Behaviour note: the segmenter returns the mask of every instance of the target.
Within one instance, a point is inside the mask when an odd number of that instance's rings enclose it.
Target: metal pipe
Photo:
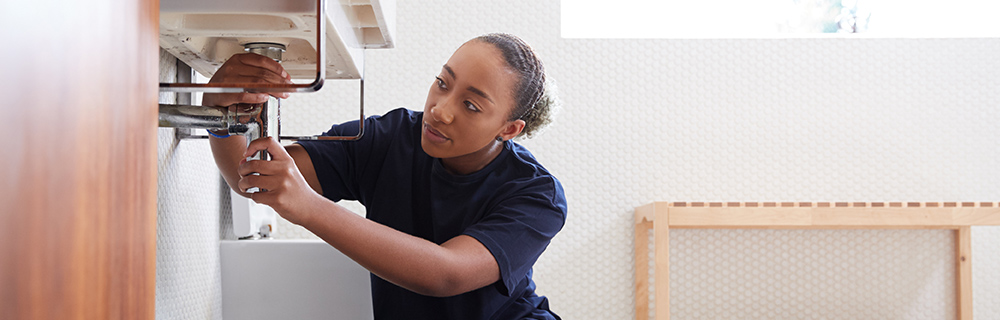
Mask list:
[[[171,104],[159,104],[159,127],[201,129],[226,129],[231,134],[249,135],[247,137],[259,138],[261,133],[266,134],[266,129],[257,130],[267,125],[266,104],[236,104],[225,107],[219,107]]]
[[[265,103],[252,105],[256,107],[258,106],[256,116],[251,122],[257,125],[250,127],[246,134],[248,146],[251,141],[268,136],[268,102],[263,102]],[[280,63],[282,58],[282,55],[285,50],[285,46],[277,43],[257,42],[244,44],[244,46],[248,52],[263,55]],[[256,160],[269,160],[269,153],[265,150],[261,150],[246,159],[247,161]],[[246,190],[247,193],[255,193],[262,190],[256,187],[251,187]],[[280,99],[274,99],[275,102],[280,111]]]
[[[277,125],[278,137],[281,140],[304,141],[355,141],[361,139],[364,134],[365,128],[364,99],[364,80],[360,79],[360,118],[358,132],[355,136],[321,136],[323,135],[315,136],[281,136],[281,126],[280,105],[278,109]]]
[[[244,44],[244,46],[247,52],[263,55],[272,59],[280,63],[282,59],[282,55],[286,50],[286,46],[282,44],[278,43],[264,42],[253,42]]]
[[[159,104],[159,127],[187,128],[194,129],[228,129],[229,126],[227,121],[228,107],[211,107],[176,104]]]

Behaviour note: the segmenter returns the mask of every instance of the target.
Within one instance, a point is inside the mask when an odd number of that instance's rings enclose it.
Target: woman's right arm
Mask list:
[[[232,135],[226,138],[222,138],[210,137],[209,139],[211,148],[217,167],[229,186],[236,192],[245,197],[249,197],[249,195],[241,190],[237,187],[240,177],[237,170],[242,159],[242,155],[246,150],[246,138],[240,135]]]
[[[291,84],[290,77],[280,64],[269,58],[257,54],[247,53],[232,56],[213,76],[209,83],[260,83]],[[241,178],[238,172],[238,168],[242,160],[247,144],[246,138],[241,135],[232,135],[227,138],[209,138],[215,161],[221,173],[230,187],[244,197],[250,196],[237,186]],[[227,106],[238,103],[263,103],[267,101],[269,95],[279,98],[288,98],[289,92],[275,93],[206,93],[203,97],[203,106]],[[313,189],[322,194],[312,163],[307,152],[300,145],[291,145],[286,148],[306,180]],[[224,131],[219,134],[228,134]]]

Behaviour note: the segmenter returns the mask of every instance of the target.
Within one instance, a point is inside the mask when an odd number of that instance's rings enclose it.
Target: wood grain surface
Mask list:
[[[156,226],[156,127],[158,55],[158,1],[130,1],[98,0],[90,1],[19,1],[0,4],[0,32],[8,45],[0,51],[2,73],[0,91],[5,100],[0,107],[0,138],[4,147],[0,160],[0,308],[3,319],[150,319],[154,317]]]

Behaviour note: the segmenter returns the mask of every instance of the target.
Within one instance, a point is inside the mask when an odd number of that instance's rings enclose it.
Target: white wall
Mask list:
[[[551,297],[554,308],[568,319],[624,319],[632,317],[632,208],[653,201],[990,201],[1000,200],[1000,145],[997,141],[1000,89],[997,39],[576,40],[559,38],[559,3],[555,1],[513,1],[486,3],[479,1],[399,1],[397,49],[367,52],[366,110],[375,115],[400,106],[421,110],[433,77],[458,45],[480,34],[499,31],[517,34],[533,45],[542,56],[550,75],[559,81],[565,106],[556,123],[540,137],[524,142],[564,184],[570,203],[569,222],[536,266],[539,291]],[[952,241],[949,231],[689,231],[673,233],[672,286],[673,316],[680,318],[787,318],[818,315],[920,319],[946,319],[954,315]],[[355,115],[356,82],[331,82],[320,93],[297,95],[286,102],[289,131],[318,132]],[[1000,301],[998,230],[994,228],[974,229],[975,314],[977,319],[998,318],[1000,311],[988,301]],[[847,267],[829,267],[830,260]],[[303,236],[286,228],[278,231]]]
[[[216,169],[207,140],[180,140],[175,138],[174,129],[160,128],[158,134],[157,244],[155,313],[157,319],[221,319],[221,283],[219,249],[220,229],[220,213],[225,212],[225,218],[229,217],[228,193],[222,193],[221,177]],[[176,59],[161,49],[160,54],[160,82],[173,82],[176,74]],[[160,93],[160,103],[176,103],[174,93]]]
[[[523,142],[564,184],[571,212],[567,224],[535,267],[540,293],[551,297],[552,307],[566,319],[631,319],[633,307],[632,208],[654,201],[1000,201],[1000,126],[996,125],[1000,110],[1000,64],[994,54],[1000,51],[1000,39],[577,40],[560,38],[558,1],[518,1],[399,1],[397,48],[367,52],[366,110],[370,114],[380,114],[400,106],[421,110],[431,82],[451,53],[464,41],[484,33],[500,31],[520,35],[541,54],[550,76],[558,80],[565,106],[554,125],[537,138]],[[940,319],[954,315],[952,241],[948,231],[777,231],[755,230],[699,231],[672,232],[672,315],[677,318],[801,318],[806,317]],[[329,81],[320,93],[294,95],[283,104],[284,131],[290,134],[315,134],[356,116],[357,81]],[[1000,229],[975,227],[973,234],[975,313],[977,319],[1000,318],[1000,270]],[[275,237],[310,237],[305,231],[282,225]]]

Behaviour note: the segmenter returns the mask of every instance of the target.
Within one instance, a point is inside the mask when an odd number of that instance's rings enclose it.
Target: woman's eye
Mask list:
[[[441,89],[447,89],[447,88],[443,80],[439,77],[435,77],[437,86]]]
[[[465,101],[464,103],[468,110],[476,112],[478,112],[480,111],[473,103],[469,101]]]

